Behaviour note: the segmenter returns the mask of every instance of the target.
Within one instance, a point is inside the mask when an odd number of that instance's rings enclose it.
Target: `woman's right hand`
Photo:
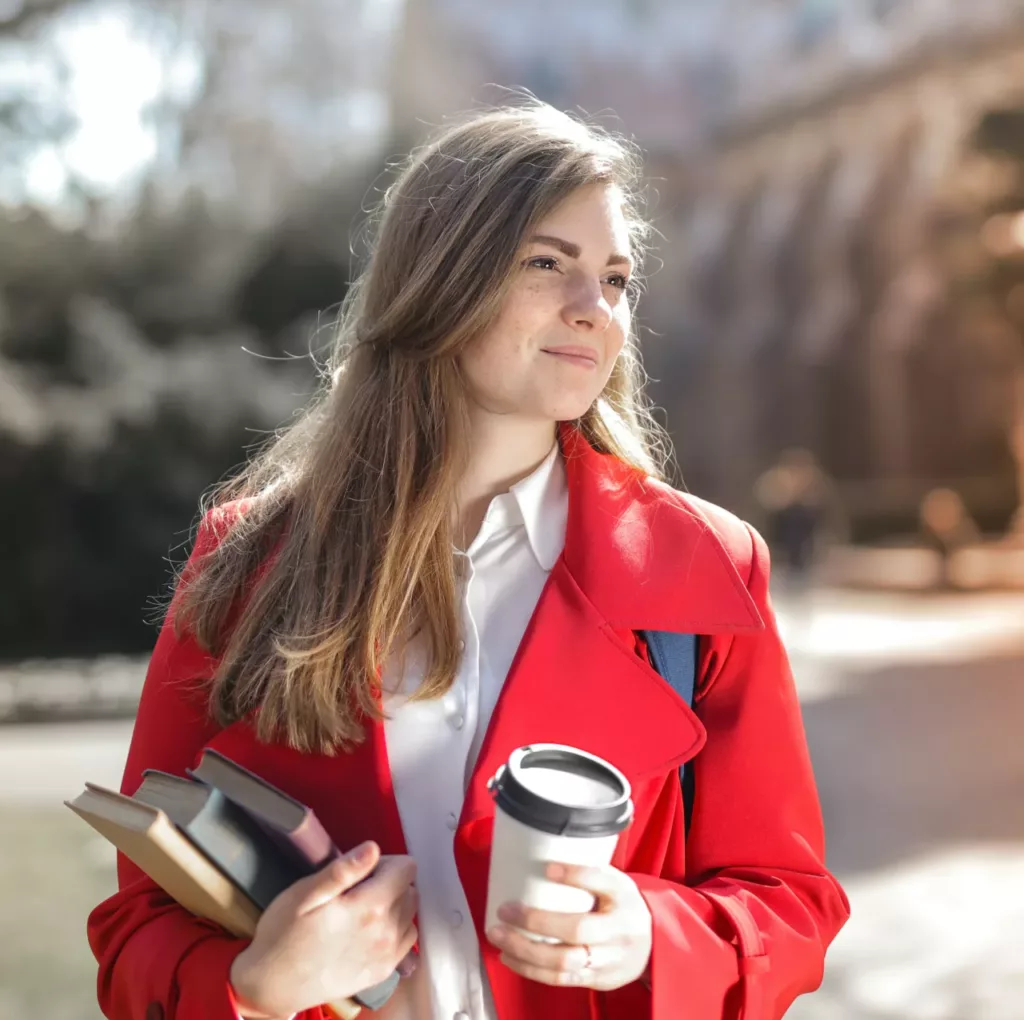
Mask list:
[[[378,845],[369,841],[282,892],[261,915],[252,941],[233,962],[229,978],[243,1017],[287,1017],[318,1005],[347,998],[387,978],[411,950],[418,937],[413,918],[417,910],[416,865],[410,856],[392,856],[382,859]]]

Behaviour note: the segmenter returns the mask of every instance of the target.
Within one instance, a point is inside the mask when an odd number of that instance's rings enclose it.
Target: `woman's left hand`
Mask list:
[[[624,986],[642,977],[648,967],[652,949],[652,917],[639,889],[629,876],[613,867],[588,867],[564,864],[548,864],[546,878],[590,891],[597,900],[593,911],[583,914],[551,912],[516,904],[504,904],[497,913],[504,923],[487,932],[489,940],[502,951],[501,960],[514,971],[529,979],[553,986],[581,986],[607,991]],[[508,926],[559,939],[562,945],[534,942]]]

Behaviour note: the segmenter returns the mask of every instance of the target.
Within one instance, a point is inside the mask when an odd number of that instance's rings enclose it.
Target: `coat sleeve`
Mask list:
[[[777,1020],[799,994],[814,990],[821,982],[825,951],[850,914],[847,898],[824,864],[824,836],[821,812],[791,671],[776,625],[768,591],[769,557],[761,536],[748,527],[754,546],[748,588],[764,620],[765,629],[755,634],[713,638],[702,661],[702,684],[694,708],[707,730],[707,742],[694,763],[695,794],[692,826],[685,847],[685,876],[631,874],[651,911],[654,932],[650,996],[652,1020],[670,1020],[683,1015],[694,1020]]]
[[[97,906],[89,916],[87,927],[90,945],[99,965],[97,984],[98,1000],[104,1015],[112,1020],[236,1020],[237,1015],[228,979],[231,963],[249,941],[230,935],[214,923],[197,918],[178,905],[126,857],[117,853],[118,892]],[[130,795],[139,787],[144,769],[155,768],[182,776],[217,729],[207,714],[204,681],[211,676],[215,663],[186,633],[177,639],[172,623],[177,595],[167,614],[148,667],[120,791]],[[183,576],[186,580],[198,557],[213,548],[230,519],[224,511],[215,511],[205,517]],[[301,1014],[305,1020],[322,1017],[320,1009]]]

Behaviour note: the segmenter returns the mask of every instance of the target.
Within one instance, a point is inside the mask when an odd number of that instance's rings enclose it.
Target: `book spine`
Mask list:
[[[292,834],[291,841],[315,870],[319,870],[331,861],[341,856],[341,852],[313,813],[309,812],[299,828]]]
[[[305,822],[298,830],[291,832],[284,831],[261,816],[249,813],[249,816],[279,848],[285,854],[306,874],[314,873],[342,855],[340,851],[320,825],[308,828]]]
[[[258,825],[246,813],[214,787],[204,808],[182,831],[232,882],[239,886],[263,911],[282,892],[306,873],[284,854]]]

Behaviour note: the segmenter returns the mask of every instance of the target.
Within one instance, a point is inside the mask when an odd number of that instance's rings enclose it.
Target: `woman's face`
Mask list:
[[[486,412],[554,422],[576,419],[586,412],[604,388],[630,328],[630,310],[625,289],[632,271],[629,237],[619,189],[612,185],[590,185],[579,189],[539,224],[521,248],[508,293],[495,323],[462,354],[461,361],[474,402]]]

